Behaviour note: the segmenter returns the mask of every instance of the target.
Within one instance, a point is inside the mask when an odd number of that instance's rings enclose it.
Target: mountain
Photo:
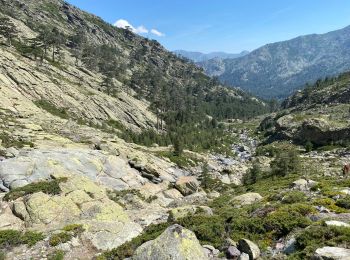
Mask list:
[[[242,51],[241,53],[234,54],[222,52],[214,52],[208,53],[194,52],[182,50],[176,50],[172,52],[178,55],[189,59],[193,61],[194,62],[203,62],[212,59],[233,59],[247,55],[250,52],[246,51]]]
[[[312,84],[318,79],[339,74],[350,69],[350,26],[343,29],[319,35],[315,34],[298,37],[294,39],[286,41],[269,44],[257,49],[246,55],[237,59],[211,60],[198,64],[203,67],[208,75],[212,75],[219,76],[221,81],[234,86],[238,86],[255,94],[261,97],[268,98],[275,97],[280,98],[284,98],[291,94],[296,90],[304,87],[306,83]]]
[[[99,259],[174,259],[271,259],[278,255],[278,259],[329,259],[336,252],[335,259],[349,259],[349,249],[349,180],[338,176],[349,159],[348,133],[343,130],[348,128],[349,94],[349,75],[317,82],[284,102],[282,110],[271,114],[274,103],[268,104],[238,89],[225,87],[214,78],[208,77],[194,64],[169,52],[157,42],[137,35],[128,30],[118,29],[99,18],[60,0],[0,0],[0,259]],[[305,135],[309,140],[300,139],[300,129],[306,129]]]
[[[304,89],[297,92],[283,101],[282,106],[284,110],[272,116],[267,117],[261,124],[261,128],[269,132],[271,140],[293,140],[294,142],[302,144],[309,143],[316,147],[331,145],[347,147],[350,141],[349,110],[350,108],[350,73],[346,72],[336,77],[319,80],[313,85],[308,86]]]

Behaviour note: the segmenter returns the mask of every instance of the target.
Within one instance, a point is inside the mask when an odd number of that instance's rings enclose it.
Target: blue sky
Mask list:
[[[244,50],[252,50],[265,44],[293,38],[297,36],[313,33],[323,33],[342,28],[350,24],[350,0],[344,0],[126,0],[68,0],[68,2],[97,15],[112,24],[121,19],[125,20],[118,23],[123,25],[127,22],[139,33],[143,36],[156,39],[169,50],[180,49],[205,52],[222,51],[235,53]]]

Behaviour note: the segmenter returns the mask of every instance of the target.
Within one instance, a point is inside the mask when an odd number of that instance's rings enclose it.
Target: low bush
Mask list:
[[[336,203],[336,201],[330,198],[319,198],[314,200],[313,203],[316,206],[323,206],[332,211],[336,213],[343,213],[347,212],[347,210],[343,208],[338,206]]]
[[[57,250],[53,252],[47,256],[47,259],[50,260],[64,260],[64,252],[61,250]]]
[[[65,243],[69,241],[73,238],[73,234],[66,232],[59,232],[61,233],[54,234],[51,236],[49,242],[50,246],[56,246],[62,243]]]
[[[62,181],[63,182],[67,181],[67,178],[59,178],[47,181],[42,181],[34,183],[29,184],[22,187],[17,188],[13,189],[5,195],[3,199],[6,201],[10,201],[15,200],[20,197],[31,194],[39,192],[43,192],[43,193],[55,195],[59,194],[61,191],[59,185]]]
[[[30,231],[23,233],[21,231],[13,230],[1,230],[0,233],[0,249],[2,249],[14,247],[23,244],[25,244],[29,246],[33,246],[34,245],[38,242],[44,239],[45,237],[42,233],[38,232]]]
[[[288,204],[292,204],[296,203],[305,202],[307,198],[306,199],[306,195],[303,192],[299,191],[291,191],[286,193],[285,193],[282,199],[282,203]]]
[[[29,147],[34,147],[34,143],[31,142],[26,140],[18,139],[15,138],[11,136],[7,133],[6,132],[2,132],[1,134],[0,132],[0,137],[1,143],[3,147],[7,148],[11,147],[22,148],[26,145],[31,146]]]
[[[325,246],[340,246],[348,247],[350,239],[350,228],[343,227],[329,226],[325,226],[319,225],[317,226],[310,226],[309,228],[305,229],[297,236],[296,241],[296,246],[299,252],[294,254],[294,259],[309,259],[314,253],[316,249]]]
[[[315,210],[311,206],[303,204],[292,204],[294,205],[283,206],[277,210],[267,215],[262,221],[263,221],[266,232],[272,232],[277,239],[288,234],[295,228],[304,228],[311,224],[311,220],[305,216]]]
[[[335,205],[342,208],[346,209],[350,209],[350,196],[346,196],[345,198],[342,198],[336,201]]]
[[[50,237],[49,244],[52,246],[56,246],[62,243],[65,243],[69,241],[74,237],[76,237],[82,233],[84,232],[84,230],[83,225],[79,224],[69,224],[62,229],[63,231],[59,233],[54,234]]]
[[[69,117],[69,116],[66,109],[64,108],[58,108],[54,105],[48,101],[46,100],[40,99],[42,100],[38,100],[34,101],[34,104],[40,108],[45,110],[51,114],[55,116],[57,116],[64,119],[68,119]]]
[[[71,224],[66,226],[62,229],[67,232],[72,232],[74,236],[76,236],[84,232],[85,229],[84,228],[82,224]]]

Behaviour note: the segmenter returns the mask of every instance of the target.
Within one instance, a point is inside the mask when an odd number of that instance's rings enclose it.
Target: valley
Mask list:
[[[61,0],[0,0],[0,255],[0,259],[99,259],[172,259],[176,260],[233,259],[350,259],[350,181],[346,166],[350,164],[350,74],[346,72],[320,80],[291,95],[280,104],[272,100],[263,100],[236,88],[229,87],[208,76],[195,64],[168,51],[156,41],[138,35],[127,29],[117,28],[97,17]],[[249,59],[256,51],[236,59]]]

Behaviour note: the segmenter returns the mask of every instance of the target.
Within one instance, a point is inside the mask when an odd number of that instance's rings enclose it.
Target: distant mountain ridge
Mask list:
[[[206,53],[190,51],[180,50],[174,50],[173,53],[189,59],[195,62],[201,62],[206,61],[212,59],[233,59],[241,57],[248,54],[250,52],[246,51],[244,51],[235,54],[223,52],[216,52]]]
[[[302,88],[307,83],[313,83],[318,79],[339,74],[350,69],[350,26],[324,34],[315,34],[302,36],[286,41],[269,44],[255,50],[245,56],[234,59],[228,59],[220,60],[214,59],[198,63],[202,67],[203,67],[208,75],[214,76],[218,76],[221,81],[233,86],[237,86],[249,91],[261,97],[268,98],[274,97],[281,98],[285,98],[296,90]]]

